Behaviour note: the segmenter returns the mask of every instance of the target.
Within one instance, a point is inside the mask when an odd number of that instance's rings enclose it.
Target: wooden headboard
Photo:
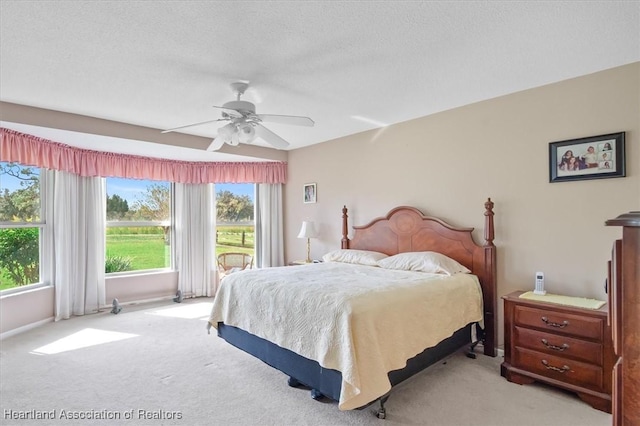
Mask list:
[[[479,246],[473,239],[472,234],[473,228],[465,228],[455,227],[438,218],[426,216],[416,208],[404,206],[394,208],[386,216],[377,218],[362,226],[353,226],[354,234],[352,239],[348,239],[347,208],[343,206],[342,249],[372,250],[392,255],[404,252],[435,251],[454,259],[468,268],[479,278],[483,290],[485,335],[484,350],[485,355],[496,356],[497,317],[496,262],[496,248],[494,244],[493,203],[490,198],[484,204],[485,211],[484,244]]]

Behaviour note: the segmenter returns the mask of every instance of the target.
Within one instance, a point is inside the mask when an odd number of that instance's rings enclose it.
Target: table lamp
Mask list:
[[[311,263],[312,261],[310,258],[310,239],[316,237],[317,234],[314,225],[314,221],[303,221],[301,229],[297,237],[300,238],[307,238],[307,257],[305,261],[307,263]]]

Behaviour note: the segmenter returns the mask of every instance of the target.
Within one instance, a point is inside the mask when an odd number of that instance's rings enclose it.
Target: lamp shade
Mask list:
[[[317,235],[313,221],[303,221],[301,229],[297,237],[300,238],[313,238]]]

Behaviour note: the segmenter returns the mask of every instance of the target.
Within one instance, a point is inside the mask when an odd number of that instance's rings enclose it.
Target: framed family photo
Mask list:
[[[304,184],[303,189],[303,202],[306,203],[316,203],[317,197],[316,183],[307,183],[309,184]]]
[[[625,177],[625,131],[611,134],[553,142],[549,143],[549,182],[556,182],[621,177]]]

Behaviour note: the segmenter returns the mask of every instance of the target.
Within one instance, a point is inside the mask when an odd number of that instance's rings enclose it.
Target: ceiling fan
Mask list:
[[[215,119],[164,130],[162,133],[167,133],[191,127],[221,121],[230,121],[226,125],[218,129],[218,133],[206,151],[215,151],[221,148],[225,143],[236,147],[239,143],[252,143],[258,136],[275,148],[282,149],[290,146],[288,142],[264,126],[261,122],[268,122],[313,127],[315,122],[309,117],[299,116],[264,114],[256,114],[255,104],[240,99],[250,84],[243,82],[233,82],[231,87],[236,96],[236,100],[225,103],[221,106],[213,106],[222,110],[222,118]]]

